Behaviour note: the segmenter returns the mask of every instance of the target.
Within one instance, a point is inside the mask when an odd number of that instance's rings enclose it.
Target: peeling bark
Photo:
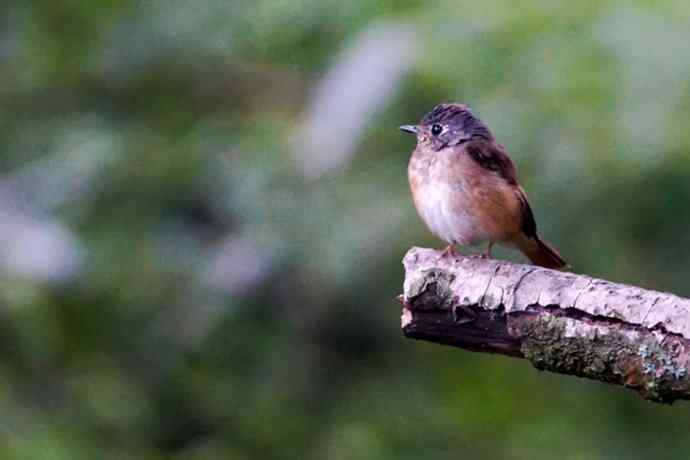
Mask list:
[[[405,271],[404,294],[399,298],[403,304],[402,327],[405,336],[477,351],[491,352],[528,359],[537,369],[585,377],[634,389],[644,398],[655,402],[670,403],[677,399],[690,399],[690,299],[570,273],[476,257],[441,257],[438,251],[413,247],[404,258]]]

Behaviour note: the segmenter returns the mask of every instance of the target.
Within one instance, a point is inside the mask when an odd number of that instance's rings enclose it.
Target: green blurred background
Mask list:
[[[3,0],[0,13],[0,459],[458,459],[614,459],[687,458],[690,447],[690,405],[661,406],[644,402],[631,392],[585,380],[537,372],[527,362],[402,339],[399,329],[399,305],[393,300],[402,285],[401,257],[411,245],[441,247],[416,216],[407,190],[406,165],[414,141],[398,132],[397,125],[414,122],[439,101],[465,101],[485,120],[516,161],[542,232],[580,272],[690,296],[690,155],[690,4],[686,1],[577,2],[330,0],[256,1]],[[498,256],[521,260],[514,252],[499,251]]]

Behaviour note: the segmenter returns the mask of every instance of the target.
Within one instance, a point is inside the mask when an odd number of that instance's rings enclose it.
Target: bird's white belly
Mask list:
[[[419,189],[416,204],[420,215],[433,234],[450,244],[456,243],[466,245],[476,244],[485,239],[479,230],[478,222],[465,202],[467,198],[461,189],[437,182],[433,185],[426,184]]]

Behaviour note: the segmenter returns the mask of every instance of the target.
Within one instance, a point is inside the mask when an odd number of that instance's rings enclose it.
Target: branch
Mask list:
[[[405,336],[477,351],[490,352],[528,359],[537,369],[585,377],[634,389],[644,398],[655,402],[670,403],[677,399],[690,399],[690,300],[674,295],[543,268],[475,257],[441,257],[438,251],[413,247],[404,258],[405,271],[404,294],[399,298],[403,304],[402,329]]]

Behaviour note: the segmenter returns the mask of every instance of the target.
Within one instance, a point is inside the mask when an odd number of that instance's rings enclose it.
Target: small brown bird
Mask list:
[[[415,207],[431,232],[449,244],[443,254],[453,254],[453,244],[470,245],[488,242],[486,256],[491,257],[491,247],[496,243],[515,247],[524,253],[534,264],[549,268],[562,268],[567,264],[559,253],[542,240],[537,232],[536,223],[525,193],[517,180],[516,168],[502,146],[495,142],[493,135],[465,104],[439,104],[422,119],[420,125],[405,125],[399,128],[417,136],[417,146],[411,157],[408,168],[408,176]]]

